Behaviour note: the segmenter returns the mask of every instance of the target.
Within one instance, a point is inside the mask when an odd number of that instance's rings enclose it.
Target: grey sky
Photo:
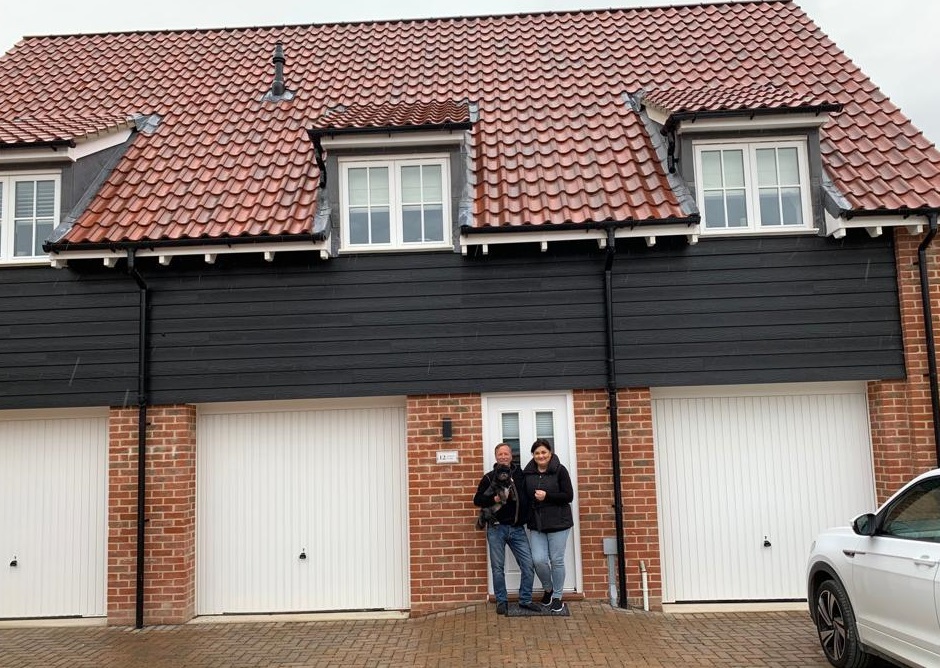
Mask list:
[[[228,27],[314,23],[557,10],[695,3],[688,0],[621,0],[615,3],[592,0],[477,0],[471,5],[445,4],[437,0],[401,0],[395,3],[377,0],[346,0],[331,3],[291,0],[246,3],[217,0],[163,0],[159,3],[131,3],[115,0],[31,0],[6,5],[0,25],[0,50],[8,51],[22,36],[117,31]],[[940,3],[917,0],[795,0],[817,24],[845,51],[936,145],[940,140]]]

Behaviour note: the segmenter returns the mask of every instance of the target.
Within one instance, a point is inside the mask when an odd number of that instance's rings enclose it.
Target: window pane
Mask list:
[[[420,205],[407,205],[402,207],[402,226],[403,242],[408,243],[416,243],[422,241],[422,222],[421,209]]]
[[[51,236],[54,226],[53,221],[41,221],[37,223],[34,251],[33,255],[43,255],[42,243]]]
[[[350,206],[368,206],[368,170],[364,168],[354,168],[347,171],[348,192],[349,202]]]
[[[748,223],[747,218],[746,201],[745,190],[730,190],[726,192],[727,207],[728,227],[746,227]]]
[[[780,179],[779,183],[782,185],[800,185],[798,162],[798,152],[796,148],[782,148],[777,151],[780,171]]]
[[[17,218],[30,218],[34,216],[34,200],[35,182],[17,182],[15,186],[14,216]]]
[[[724,195],[720,192],[705,192],[705,219],[707,228],[723,228],[727,226],[725,218],[724,203]]]
[[[55,182],[50,180],[45,180],[36,182],[37,189],[36,192],[36,216],[43,218],[52,218],[55,214],[54,210],[55,200]]]
[[[759,192],[760,213],[761,225],[765,226],[778,225],[782,224],[779,208],[778,190],[775,188],[761,188]]]
[[[723,185],[721,171],[721,160],[720,151],[702,151],[701,156],[702,168],[703,172],[702,177],[702,183],[703,189],[708,189],[721,188]]]
[[[4,220],[3,219],[3,213],[4,209],[3,205],[4,193],[4,183],[0,182],[0,221]]]
[[[421,172],[421,166],[405,166],[401,168],[401,195],[403,203],[418,203],[422,202]]]
[[[371,210],[371,243],[380,244],[385,244],[390,243],[390,225],[389,208],[387,207],[376,207]]]
[[[351,208],[349,214],[349,235],[351,244],[369,244],[369,231],[368,210],[364,208]]]
[[[743,150],[728,150],[722,152],[724,172],[725,187],[734,188],[739,188],[744,186],[744,175],[743,154]]]
[[[426,165],[422,167],[423,173],[423,186],[424,190],[423,199],[424,202],[437,203],[443,201],[442,192],[443,185],[442,182],[442,169],[441,165]]]
[[[33,255],[33,226],[31,221],[16,221],[14,231],[14,255],[20,257]]]
[[[756,152],[757,160],[758,182],[758,186],[770,186],[778,184],[776,157],[776,149],[758,149]]]
[[[369,183],[370,205],[389,205],[389,181],[388,168],[384,167],[369,168]]]
[[[554,414],[550,411],[538,411],[535,415],[536,438],[540,439],[544,439],[554,446]]]
[[[501,416],[501,442],[507,443],[511,447],[513,455],[513,462],[519,465],[520,459],[520,422],[518,413],[503,413]]]
[[[444,239],[443,206],[430,205],[425,208],[424,215],[424,240],[429,242],[445,240]]]
[[[780,192],[781,201],[783,212],[782,224],[789,225],[796,225],[800,226],[804,224],[803,218],[801,188],[782,188]]]

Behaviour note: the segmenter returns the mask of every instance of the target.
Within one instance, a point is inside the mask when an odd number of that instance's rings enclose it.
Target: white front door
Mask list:
[[[106,554],[107,538],[108,434],[106,410],[64,410],[53,413],[45,411],[13,411],[0,414],[0,618],[70,617],[102,617],[106,615]]]
[[[579,536],[577,502],[576,463],[573,430],[573,408],[570,393],[546,393],[542,394],[508,395],[484,395],[484,470],[489,471],[495,463],[494,449],[498,443],[505,442],[513,448],[513,462],[523,467],[531,460],[530,446],[537,438],[544,438],[553,444],[555,453],[570,472],[575,490],[575,499],[572,505],[575,524],[567,543],[565,591],[580,591]],[[511,553],[507,552],[506,570],[507,588],[511,591],[519,591],[519,568]],[[536,600],[540,586],[537,576],[535,582]],[[490,575],[490,592],[494,591]]]

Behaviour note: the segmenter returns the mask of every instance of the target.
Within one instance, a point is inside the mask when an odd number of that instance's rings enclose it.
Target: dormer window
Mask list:
[[[340,173],[342,244],[343,249],[391,250],[441,248],[450,247],[451,218],[449,196],[450,189],[449,162],[447,155],[428,154],[417,157],[398,157],[380,160],[340,160]]]
[[[0,262],[9,263],[31,261],[46,257],[41,245],[49,237],[58,222],[60,177],[58,173],[19,173],[15,174],[0,174]]]
[[[780,140],[781,141],[694,142],[695,168],[698,206],[702,216],[704,232],[738,232],[775,231],[812,228],[812,219],[806,146],[804,141]]]

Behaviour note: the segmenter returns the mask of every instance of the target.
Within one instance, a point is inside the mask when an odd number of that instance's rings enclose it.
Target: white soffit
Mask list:
[[[864,229],[873,237],[881,236],[883,228],[900,227],[906,228],[910,234],[915,235],[920,234],[924,228],[924,219],[920,217],[886,216],[859,216],[851,218],[835,217],[825,211],[826,234],[838,239],[844,237],[849,229]]]
[[[757,115],[752,117],[742,115],[717,118],[713,117],[696,119],[691,117],[678,122],[678,132],[733,131],[746,131],[807,128],[812,127],[820,127],[828,121],[829,116],[826,112],[818,113],[798,113]]]
[[[543,245],[553,242],[595,240],[602,246],[606,244],[607,230],[602,228],[579,230],[558,230],[531,228],[531,231],[519,232],[503,232],[462,234],[460,238],[461,251],[465,255],[468,248],[474,246],[485,246],[505,244],[536,243]],[[699,226],[679,223],[657,225],[653,224],[639,225],[632,227],[627,226],[616,228],[614,234],[616,239],[643,238],[649,246],[654,245],[656,237],[697,235]]]
[[[131,135],[131,129],[123,129],[103,135],[96,135],[92,138],[88,137],[76,140],[76,145],[72,147],[64,146],[48,146],[31,148],[27,147],[19,148],[0,149],[0,164],[17,164],[43,162],[75,162],[82,158],[121,144],[128,140]]]
[[[277,253],[308,251],[319,252],[320,258],[325,260],[331,257],[330,248],[330,238],[320,241],[303,241],[283,243],[255,243],[228,245],[204,245],[200,246],[141,248],[135,250],[136,258],[155,257],[164,265],[169,265],[173,257],[194,256],[202,256],[206,263],[213,264],[219,255],[252,253],[265,255],[266,259],[273,260]],[[127,258],[127,249],[97,249],[91,250],[69,251],[49,254],[49,262],[56,268],[62,268],[69,260],[101,259],[106,267],[114,267],[118,259]]]

